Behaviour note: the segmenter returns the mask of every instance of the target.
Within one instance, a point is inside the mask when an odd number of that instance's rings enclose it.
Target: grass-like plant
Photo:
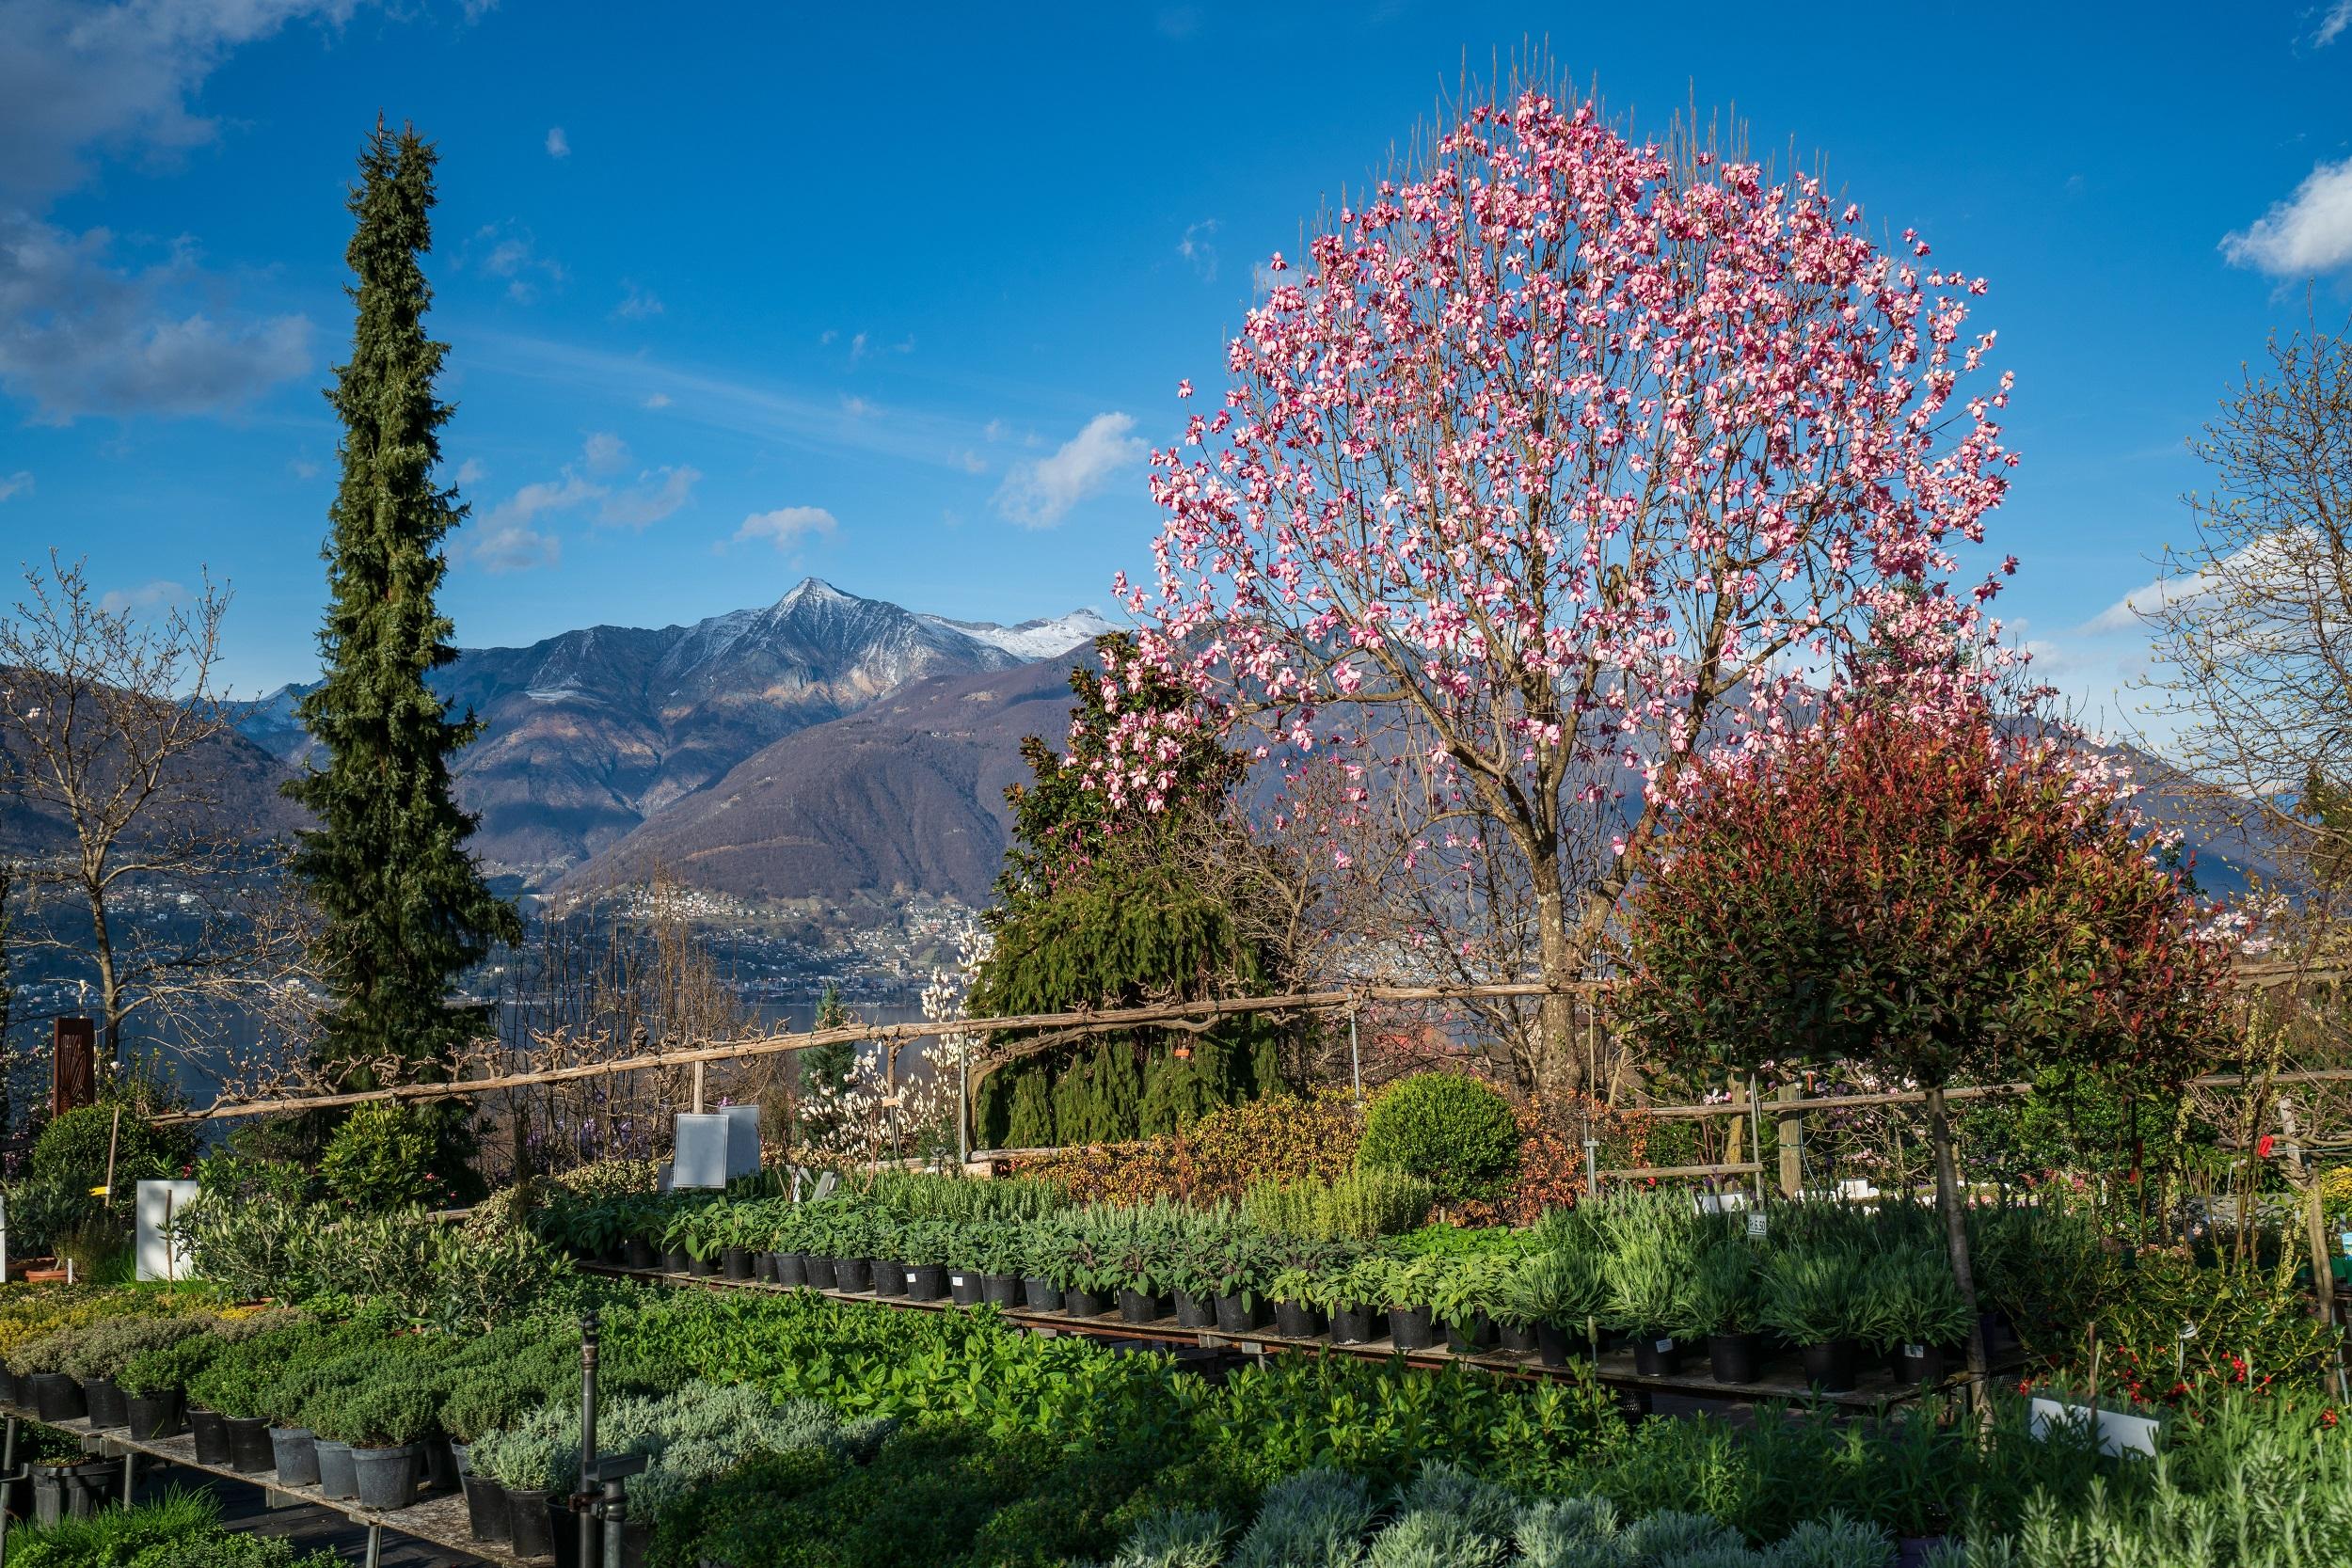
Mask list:
[[[1788,1247],[1773,1254],[1764,1265],[1757,1321],[1798,1345],[1815,1345],[1850,1338],[1860,1338],[1866,1327],[1861,1284],[1866,1255],[1849,1245]]]

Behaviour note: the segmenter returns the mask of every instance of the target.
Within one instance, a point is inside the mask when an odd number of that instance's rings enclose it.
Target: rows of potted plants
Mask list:
[[[640,1266],[861,1295],[1002,1307],[1152,1325],[1427,1351],[1442,1340],[1454,1354],[1534,1355],[1551,1367],[1625,1343],[1643,1375],[1676,1375],[1695,1350],[1718,1383],[1756,1385],[1774,1361],[1801,1364],[1802,1381],[1832,1392],[1854,1388],[1869,1354],[1905,1383],[1937,1383],[1955,1360],[1971,1321],[1925,1212],[1790,1205],[1759,1238],[1740,1214],[1702,1214],[1682,1195],[1633,1194],[1555,1212],[1526,1231],[1466,1231],[1443,1225],[1375,1241],[1295,1233],[1260,1223],[1281,1205],[1057,1205],[1031,1185],[912,1178],[819,1201],[636,1202],[640,1227],[660,1223],[660,1261]],[[641,1259],[656,1255],[644,1230],[617,1229],[628,1205],[603,1204],[589,1224],[557,1207],[547,1218],[550,1234]],[[939,1217],[951,1203],[970,1217]]]

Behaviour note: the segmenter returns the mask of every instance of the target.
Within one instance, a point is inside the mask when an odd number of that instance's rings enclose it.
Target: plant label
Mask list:
[[[905,1281],[911,1287],[916,1283],[916,1274],[911,1270],[905,1273]]]
[[[1768,1234],[1768,1217],[1761,1212],[1749,1214],[1746,1224],[1746,1233],[1751,1240],[1764,1240]]]
[[[964,1286],[964,1276],[961,1273],[949,1275],[949,1282],[953,1288],[960,1289]]]
[[[1662,1338],[1654,1342],[1654,1350],[1658,1353],[1662,1354],[1672,1353],[1676,1344],[1672,1338]]]
[[[1923,1345],[1915,1344],[1906,1344],[1903,1348],[1903,1353],[1906,1357],[1916,1360],[1924,1359],[1927,1354],[1926,1349]]]

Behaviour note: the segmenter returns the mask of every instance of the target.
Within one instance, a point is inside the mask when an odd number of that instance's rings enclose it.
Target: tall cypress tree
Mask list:
[[[457,657],[435,597],[447,568],[440,545],[467,514],[454,490],[436,483],[440,430],[453,410],[434,394],[447,345],[428,338],[422,323],[432,296],[419,261],[429,249],[436,151],[408,127],[394,135],[379,120],[359,160],[361,176],[347,203],[358,223],[347,253],[357,313],[352,353],[326,396],[344,425],[342,477],[325,552],[331,597],[320,637],[326,680],[296,710],[328,761],[285,787],[320,824],[302,835],[294,865],[327,919],[318,957],[334,998],[316,1053],[356,1084],[373,1078],[373,1061],[422,1062],[486,1029],[486,1008],[452,1005],[452,985],[497,942],[520,938],[516,911],[492,893],[465,844],[476,822],[453,801],[449,757],[479,733],[473,714],[453,720],[425,677]]]

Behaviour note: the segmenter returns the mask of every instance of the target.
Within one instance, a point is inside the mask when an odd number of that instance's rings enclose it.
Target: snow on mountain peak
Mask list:
[[[1097,610],[1088,607],[1058,617],[1035,619],[1009,626],[985,622],[966,622],[935,615],[923,615],[923,620],[1027,661],[1057,657],[1089,642],[1096,637],[1120,628]]]

